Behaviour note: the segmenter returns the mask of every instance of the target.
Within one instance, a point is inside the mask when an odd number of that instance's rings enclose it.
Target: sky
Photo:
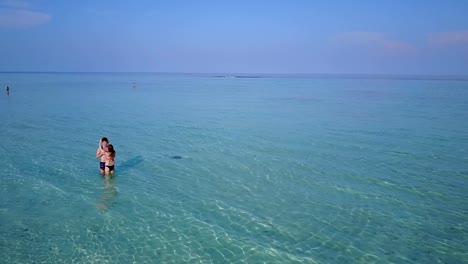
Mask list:
[[[214,1],[202,0],[170,1],[142,0],[135,1],[105,0],[60,1],[46,0],[0,0],[0,71],[111,72],[176,72],[199,73],[273,73],[390,74],[465,75],[468,71],[468,0],[340,0],[286,0]]]

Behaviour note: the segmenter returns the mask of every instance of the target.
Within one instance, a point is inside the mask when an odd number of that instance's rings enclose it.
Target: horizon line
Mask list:
[[[424,74],[402,73],[260,73],[226,72],[175,72],[153,71],[0,71],[0,74],[8,73],[13,74],[19,73],[44,74],[50,73],[89,74],[110,74],[114,73],[127,74],[166,74],[209,75],[213,75],[210,77],[279,77],[290,77],[294,76],[301,77],[299,76],[306,77],[308,76],[313,77],[324,77],[328,76],[333,77],[375,77],[375,79],[394,77],[394,79],[423,80],[459,80],[468,81],[468,74],[438,74],[430,73]]]

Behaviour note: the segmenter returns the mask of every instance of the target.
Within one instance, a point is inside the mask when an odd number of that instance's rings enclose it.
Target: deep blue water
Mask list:
[[[0,98],[0,263],[146,263],[210,263],[468,263],[468,80],[429,80],[320,77],[219,78],[205,75],[135,74],[0,73],[0,85],[12,88],[8,97],[2,89]],[[117,151],[115,177],[100,177],[95,152],[101,136],[107,136]]]

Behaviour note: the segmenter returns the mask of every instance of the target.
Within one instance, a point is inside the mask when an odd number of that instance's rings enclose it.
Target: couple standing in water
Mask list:
[[[100,158],[100,170],[101,174],[108,174],[113,175],[114,173],[114,169],[115,163],[114,161],[116,153],[114,149],[112,144],[109,144],[109,140],[105,137],[102,137],[99,143],[99,146],[96,153],[96,158]]]

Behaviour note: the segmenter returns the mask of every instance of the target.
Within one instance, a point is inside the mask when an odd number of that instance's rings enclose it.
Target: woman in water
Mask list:
[[[105,155],[108,150],[108,146],[109,142],[107,138],[106,137],[102,137],[99,143],[99,146],[96,153],[96,158],[100,158],[100,173],[103,174],[105,173],[106,163],[106,157]]]
[[[105,173],[108,174],[114,174],[114,167],[115,163],[114,159],[115,159],[116,152],[115,152],[112,144],[108,144],[108,149],[105,153],[105,160],[106,158],[105,167]]]

